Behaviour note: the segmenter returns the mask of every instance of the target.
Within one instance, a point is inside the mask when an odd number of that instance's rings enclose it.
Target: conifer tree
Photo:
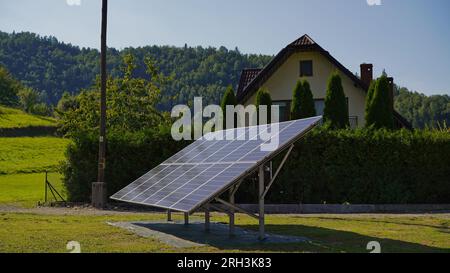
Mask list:
[[[306,80],[298,81],[295,88],[293,92],[293,97],[291,107],[291,120],[311,117],[316,115],[316,112],[313,97],[310,86],[309,82]]]
[[[271,111],[272,101],[270,93],[265,89],[259,89],[256,96],[256,104],[258,115],[258,124],[262,124],[261,119],[259,112],[259,110],[260,106],[264,105],[267,106],[267,123],[270,123],[271,121]]]
[[[371,126],[378,129],[380,128],[393,129],[394,125],[393,118],[393,110],[390,104],[389,83],[387,76],[384,73],[377,81],[371,100],[367,110],[366,117],[366,126],[370,127]]]
[[[325,103],[324,114],[324,122],[329,125],[333,129],[340,129],[345,128],[349,126],[349,121],[348,106],[345,95],[343,87],[341,78],[337,71],[330,75],[330,77],[328,81],[326,95],[324,105]]]
[[[233,88],[230,86],[229,85],[225,93],[224,94],[220,104],[223,114],[223,129],[227,129],[226,119],[227,115],[226,106],[230,105],[232,106],[236,106],[237,104],[237,102]],[[235,125],[236,127],[236,123],[235,121]]]
[[[309,82],[305,79],[302,83],[303,88],[302,90],[302,94],[300,104],[301,105],[300,109],[301,114],[301,118],[305,118],[312,117],[316,115],[316,113],[313,96],[312,93]]]
[[[299,80],[298,80],[294,89],[293,92],[291,107],[290,112],[290,119],[293,120],[300,119],[301,117],[300,109],[301,107],[301,94],[303,90],[303,86],[301,81]]]

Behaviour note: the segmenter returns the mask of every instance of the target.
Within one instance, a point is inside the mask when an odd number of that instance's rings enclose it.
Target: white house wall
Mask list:
[[[272,76],[261,86],[268,89],[271,95],[273,101],[292,100],[292,93],[298,79],[306,79],[310,84],[314,99],[324,99],[325,97],[328,78],[333,71],[337,70],[337,67],[321,54],[317,52],[302,52],[294,54],[284,62]],[[344,91],[349,103],[349,116],[356,116],[358,119],[358,127],[364,126],[365,122],[364,116],[365,104],[365,92],[361,87],[356,87],[354,83],[350,78],[340,71],[338,71],[341,76]],[[300,71],[300,60],[313,60],[313,77],[299,77]],[[256,93],[244,104],[255,103]]]

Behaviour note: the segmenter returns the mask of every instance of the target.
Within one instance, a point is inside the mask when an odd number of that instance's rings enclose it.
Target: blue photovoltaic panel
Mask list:
[[[307,119],[284,122],[279,124],[278,134],[273,135],[271,141],[278,137],[278,144],[275,150],[263,151],[261,145],[270,141],[263,141],[258,134],[249,134],[252,130],[257,129],[261,132],[268,130],[266,126],[233,129],[225,131],[235,136],[244,137],[243,140],[236,139],[232,140],[210,140],[202,139],[193,143],[112,196],[111,199],[186,212],[192,212],[235,183],[262,163],[308,131],[321,121],[321,116]],[[224,132],[216,132],[212,134],[221,134]]]

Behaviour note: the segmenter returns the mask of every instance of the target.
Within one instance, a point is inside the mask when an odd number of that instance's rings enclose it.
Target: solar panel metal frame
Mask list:
[[[322,116],[310,117],[310,119],[319,118],[316,122],[312,123],[299,134],[294,137],[276,150],[271,152],[263,158],[255,162],[253,167],[252,167],[233,180],[232,180],[224,187],[220,190],[214,193],[209,195],[200,203],[195,206],[189,210],[185,210],[170,208],[164,206],[160,206],[152,204],[147,204],[139,202],[127,201],[115,198],[109,197],[114,200],[148,206],[169,210],[188,213],[190,214],[200,209],[204,205],[209,203],[215,199],[216,197],[221,195],[227,191],[231,188],[237,183],[249,175],[253,173],[262,165],[268,162],[281,153],[296,142],[303,138],[307,134],[315,127],[322,122]],[[196,144],[194,142],[185,148],[186,149],[190,146]],[[234,164],[239,164],[239,162],[231,162]],[[181,152],[182,150],[172,156],[172,157]],[[165,160],[164,162],[159,165],[164,164]],[[212,162],[211,165],[215,165]]]

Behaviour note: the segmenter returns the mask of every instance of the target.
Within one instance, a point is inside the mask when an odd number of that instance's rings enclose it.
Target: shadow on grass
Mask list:
[[[231,250],[258,252],[258,251],[279,252],[339,252],[366,253],[371,252],[366,249],[368,243],[375,240],[381,244],[381,251],[385,253],[409,253],[414,252],[425,253],[450,252],[448,249],[427,246],[421,244],[362,235],[357,233],[345,231],[301,225],[266,225],[266,233],[275,234],[275,236],[266,241],[260,242],[257,238],[258,225],[252,225],[240,226],[236,230],[236,234],[233,238],[228,235],[228,229],[226,225],[214,228],[208,233],[204,231],[204,225],[200,223],[193,223],[188,226],[182,224],[164,223],[150,223],[146,224],[138,223],[134,224],[159,232],[165,235],[171,235],[180,239],[200,244],[205,244],[223,250]],[[290,240],[277,240],[277,235],[284,236]],[[295,240],[295,238],[301,238],[301,240]]]
[[[405,242],[405,241],[383,238],[372,236],[363,235],[355,232],[343,231],[333,229],[300,225],[267,225],[266,228],[268,232],[275,232],[284,234],[295,235],[301,234],[306,237],[311,239],[327,249],[325,251],[339,252],[366,253],[370,252],[367,248],[367,244],[372,241],[376,241],[380,243],[382,253],[434,253],[445,252],[450,253],[450,249],[429,246],[417,243]],[[245,228],[255,228],[250,225]]]
[[[450,231],[450,226],[445,225],[447,224],[433,225],[427,224],[411,223],[403,221],[393,220],[392,221],[376,219],[373,220],[369,218],[365,219],[340,218],[336,217],[317,217],[317,219],[324,220],[330,220],[339,221],[352,222],[350,221],[357,222],[363,222],[380,223],[389,224],[402,225],[418,227],[423,227],[439,229],[443,231],[447,230],[446,232]]]

